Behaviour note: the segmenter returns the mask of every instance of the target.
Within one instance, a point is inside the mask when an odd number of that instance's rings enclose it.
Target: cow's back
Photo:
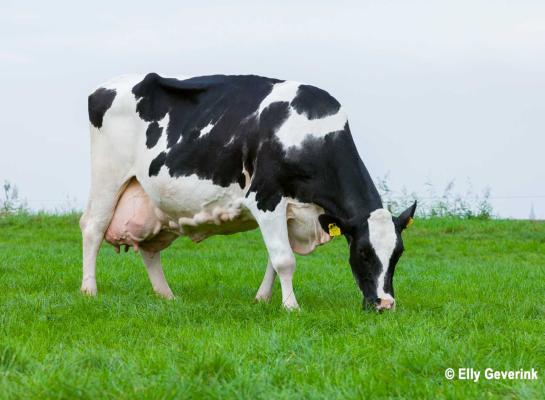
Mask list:
[[[126,76],[108,82],[91,95],[89,101],[90,119],[98,145],[97,158],[108,158],[112,164],[130,165],[130,174],[136,177],[155,205],[167,213],[190,214],[209,198],[218,198],[220,202],[233,204],[251,192],[255,192],[259,208],[272,211],[283,196],[293,198],[303,203],[312,203],[319,185],[333,178],[335,165],[331,161],[332,154],[346,155],[346,150],[336,151],[336,147],[345,147],[345,141],[350,146],[351,139],[346,118],[337,101],[326,92],[313,86],[250,75],[231,76],[217,75],[184,79],[164,78],[156,74],[143,76]],[[332,164],[325,168],[324,161]]]

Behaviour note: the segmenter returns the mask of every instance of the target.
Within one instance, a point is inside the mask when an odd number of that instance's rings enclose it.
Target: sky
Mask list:
[[[348,112],[352,133],[362,158],[373,178],[387,175],[391,188],[425,195],[428,182],[439,192],[452,180],[461,193],[470,185],[476,193],[490,187],[494,211],[501,217],[528,218],[532,204],[537,218],[545,218],[545,1],[458,0],[454,1],[288,1],[262,2],[110,1],[106,2],[18,1],[3,0],[0,6],[0,182],[7,180],[18,185],[19,193],[33,209],[60,209],[68,206],[85,207],[90,180],[87,96],[101,83],[120,74],[158,72],[165,75],[254,74],[302,82],[320,87],[334,95]]]

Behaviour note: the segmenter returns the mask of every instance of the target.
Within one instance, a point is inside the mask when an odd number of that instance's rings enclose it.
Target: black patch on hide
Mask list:
[[[106,112],[111,106],[116,95],[116,90],[112,89],[99,88],[88,97],[88,109],[89,119],[92,125],[97,128],[101,128],[103,123],[103,119]]]
[[[297,92],[296,97],[292,100],[291,105],[298,113],[306,115],[308,119],[320,119],[337,113],[340,108],[340,103],[326,91],[310,85],[300,85]]]
[[[214,184],[226,187],[232,184],[246,186],[245,169],[252,179],[247,194],[255,192],[258,209],[273,211],[282,197],[293,197],[303,202],[314,203],[340,215],[349,214],[362,207],[373,207],[380,203],[380,198],[356,150],[347,124],[338,131],[314,138],[311,131],[299,147],[284,148],[275,133],[295,110],[313,120],[339,111],[340,104],[324,90],[302,84],[293,100],[273,102],[258,115],[259,104],[271,93],[273,85],[283,81],[253,75],[237,76],[218,75],[197,77],[184,80],[164,78],[152,72],[132,89],[137,101],[136,110],[140,117],[149,123],[146,144],[153,147],[161,134],[166,134],[166,148],[150,163],[149,176],[156,176],[164,165],[173,178],[196,174],[199,178],[212,180]],[[168,113],[170,122],[163,132],[158,132],[158,124]],[[210,124],[214,125],[208,134],[202,135],[201,130]]]
[[[158,122],[155,121],[151,123],[148,126],[146,133],[146,145],[148,149],[150,149],[154,147],[157,143],[160,137],[163,130],[163,128],[159,126]]]

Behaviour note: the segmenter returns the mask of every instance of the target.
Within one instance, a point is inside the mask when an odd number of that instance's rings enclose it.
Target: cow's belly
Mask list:
[[[247,208],[243,206],[244,194],[237,184],[224,188],[196,178],[191,177],[160,179],[144,179],[142,185],[135,179],[131,180],[119,199],[111,222],[104,238],[117,248],[124,245],[151,251],[159,251],[167,247],[180,235],[188,236],[192,240],[198,242],[212,235],[236,233],[257,228],[257,223]],[[313,204],[300,203],[288,198],[287,220],[289,239],[292,249],[299,254],[307,254],[313,251],[315,247],[329,241],[330,237],[321,228],[317,218],[324,210]]]
[[[218,234],[227,234],[254,229],[258,226],[251,213],[244,205],[245,194],[238,184],[232,184],[227,187],[216,185],[209,180],[201,179],[194,175],[175,178],[169,177],[164,168],[157,177],[150,178],[142,175],[142,186],[153,202],[169,219],[171,225],[176,227],[182,235],[188,236],[194,241],[200,241],[210,236]]]
[[[151,251],[159,251],[167,247],[180,235],[188,236],[192,240],[197,242],[213,235],[234,233],[254,229],[258,226],[251,214],[242,204],[243,196],[239,195],[241,191],[222,187],[190,177],[186,178],[169,179],[165,182],[160,180],[143,180],[146,188],[136,179],[132,179],[120,197],[104,239],[117,248],[124,245]]]

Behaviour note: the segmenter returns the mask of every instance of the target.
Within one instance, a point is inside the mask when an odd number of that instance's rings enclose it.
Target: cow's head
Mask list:
[[[392,216],[387,209],[377,209],[365,217],[355,217],[347,220],[327,214],[320,215],[319,220],[322,227],[327,233],[331,227],[337,226],[347,239],[350,247],[350,264],[355,279],[364,296],[364,305],[373,306],[378,310],[393,309],[395,305],[393,282],[393,277],[396,265],[404,250],[401,232],[410,224],[416,209],[416,200],[415,203],[397,217]]]

